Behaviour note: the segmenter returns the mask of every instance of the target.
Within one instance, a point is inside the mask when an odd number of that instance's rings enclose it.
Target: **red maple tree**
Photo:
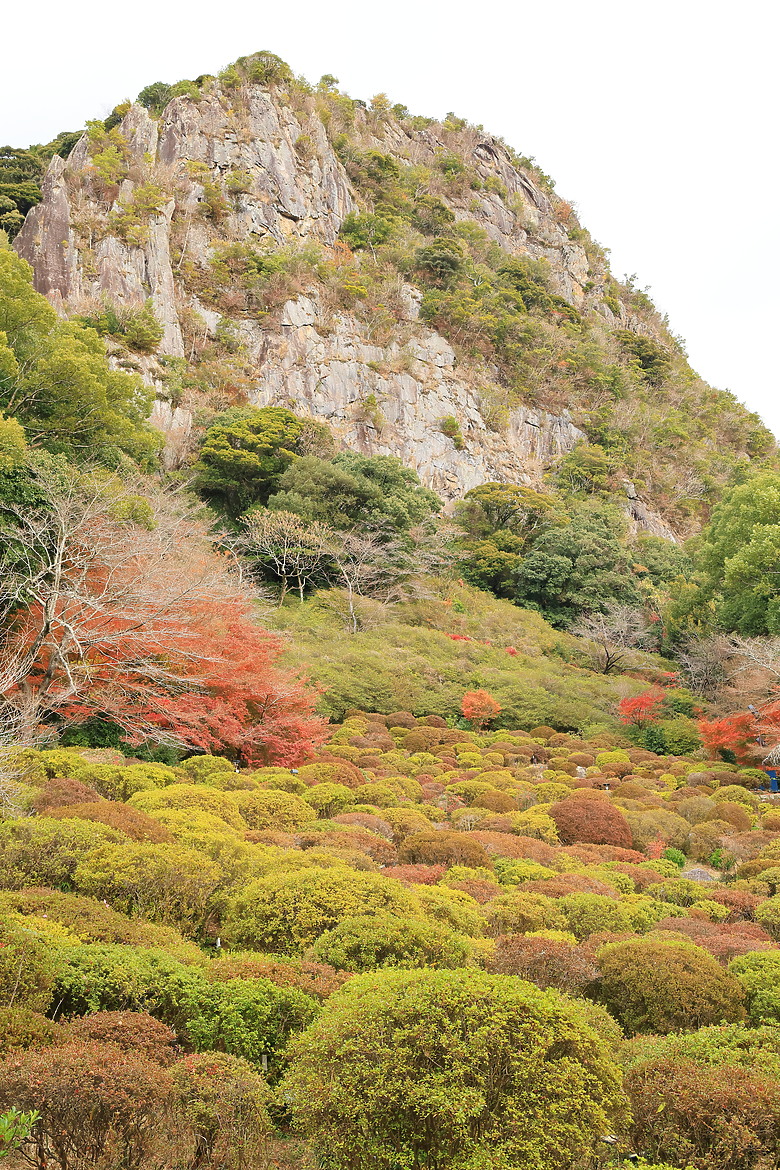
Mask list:
[[[0,636],[0,706],[31,740],[47,725],[84,722],[95,717],[114,722],[134,745],[149,739],[203,751],[223,752],[250,766],[273,762],[291,764],[307,757],[324,738],[324,722],[314,712],[318,691],[307,688],[303,679],[278,667],[283,643],[253,621],[254,602],[191,516],[163,500],[153,517],[117,504],[117,493],[98,488],[54,494],[48,511],[19,519],[19,544],[29,550],[13,592],[9,590]]]
[[[462,701],[462,715],[479,729],[494,719],[501,712],[501,705],[486,690],[481,689],[464,693]]]
[[[644,726],[655,721],[660,713],[663,702],[663,695],[654,691],[648,691],[639,695],[622,699],[618,705],[619,716],[622,723],[637,726]]]

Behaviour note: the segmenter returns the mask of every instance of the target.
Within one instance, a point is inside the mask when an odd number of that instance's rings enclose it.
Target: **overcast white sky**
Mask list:
[[[19,145],[50,140],[59,130],[79,128],[154,80],[174,81],[218,70],[236,57],[265,48],[276,53],[311,81],[332,72],[350,95],[366,99],[381,91],[418,113],[439,116],[450,110],[502,136],[520,152],[535,156],[599,242],[611,249],[614,274],[636,273],[686,343],[694,367],[715,386],[731,390],[780,434],[780,380],[776,341],[780,302],[777,121],[780,9],[775,0],[594,0],[494,0],[490,4],[397,0],[376,4],[347,0],[296,0],[292,3],[138,0],[122,6],[92,0],[43,0],[17,13],[16,34],[6,46],[0,78],[0,143]]]

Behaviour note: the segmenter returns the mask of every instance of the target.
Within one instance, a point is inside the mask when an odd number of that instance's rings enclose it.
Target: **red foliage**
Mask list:
[[[458,890],[468,895],[481,905],[505,892],[504,888],[495,883],[485,879],[468,879],[462,881],[449,883],[447,888]]]
[[[758,1167],[777,1165],[780,1154],[780,1086],[774,1077],[762,1071],[727,1065],[712,1067],[683,1058],[663,1058],[645,1062],[627,1073],[625,1085],[631,1100],[633,1124],[631,1133],[633,1148],[647,1152],[647,1158],[677,1166],[693,1165],[711,1170],[754,1170]]]
[[[710,721],[700,719],[698,726],[704,745],[712,758],[717,758],[723,749],[731,751],[740,762],[750,762],[752,758],[751,750],[756,738],[756,720],[752,714],[744,713]]]
[[[253,623],[249,604],[239,599],[216,606],[202,607],[193,639],[197,660],[182,665],[191,669],[192,690],[180,696],[147,696],[149,721],[203,751],[216,754],[228,752],[250,767],[272,762],[293,766],[310,757],[314,748],[326,738],[325,722],[313,713],[318,693],[307,689],[300,678],[277,669],[276,663],[283,650],[281,641]]]
[[[475,727],[480,728],[494,719],[501,712],[501,706],[486,690],[467,691],[463,696],[461,708],[463,717],[471,722]]]
[[[632,846],[632,836],[629,824],[620,809],[606,801],[571,797],[556,803],[549,809],[549,814],[556,824],[561,841],[565,844],[580,842],[599,844],[608,844],[628,849]]]
[[[635,885],[637,892],[643,892],[649,887],[665,880],[661,874],[649,869],[644,869],[637,865],[629,864],[620,864],[615,867],[617,872],[622,872],[631,878]]]
[[[651,690],[639,695],[622,699],[617,706],[621,723],[641,727],[653,722],[658,718],[663,701],[663,695]]]
[[[733,958],[746,953],[776,949],[775,945],[768,934],[757,924],[745,921],[730,923],[713,923],[704,918],[670,918],[659,920],[654,930],[681,934],[708,951],[724,966]]]
[[[763,899],[759,896],[743,890],[720,888],[716,888],[713,892],[707,891],[707,898],[729,908],[730,914],[726,922],[736,922],[744,920],[752,920],[757,907]]]
[[[585,874],[561,874],[551,878],[524,882],[517,887],[524,893],[536,893],[555,898],[577,893],[585,893],[614,898],[618,897],[616,890],[605,882]]]
[[[65,592],[49,602],[54,613],[44,612],[37,601],[19,614],[3,648],[12,660],[33,654],[33,663],[25,678],[5,692],[11,704],[25,694],[40,713],[54,712],[66,723],[80,724],[97,715],[119,724],[131,744],[151,738],[168,738],[197,750],[232,755],[249,765],[298,764],[325,738],[325,722],[314,714],[317,690],[307,689],[302,679],[276,666],[284,644],[254,623],[252,601],[223,579],[210,593],[198,577],[201,567],[181,560],[177,582],[174,565],[146,564],[142,552],[135,559],[129,546],[122,561],[101,563],[99,550],[84,573],[83,595],[72,598]],[[150,579],[144,592],[144,577],[160,572],[161,585]],[[46,628],[55,631],[49,638],[41,637]]]
[[[581,844],[569,845],[562,848],[562,852],[588,865],[599,865],[605,862],[618,862],[627,864],[643,862],[647,860],[645,855],[635,850],[603,844]]]
[[[176,1105],[174,1087],[168,1070],[142,1056],[121,1049],[118,1045],[76,1041],[58,1047],[13,1054],[0,1063],[0,1112],[15,1107],[40,1113],[25,1150],[34,1166],[120,1165],[129,1166],[165,1164],[166,1159],[160,1157],[160,1141],[168,1144],[169,1155]]]

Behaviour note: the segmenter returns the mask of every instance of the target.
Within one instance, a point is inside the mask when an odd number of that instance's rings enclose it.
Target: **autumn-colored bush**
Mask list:
[[[55,818],[76,818],[101,823],[122,833],[133,840],[155,843],[173,842],[173,836],[165,826],[145,813],[124,803],[107,800],[80,804],[72,803],[60,808],[54,807],[48,809],[46,815]]]
[[[513,811],[517,811],[517,800],[508,793],[496,790],[481,793],[476,795],[472,802],[472,807],[484,808],[497,813],[504,813]]]
[[[222,982],[234,979],[246,979],[263,978],[281,987],[292,987],[321,1000],[326,998],[341,987],[348,977],[346,973],[337,971],[328,964],[310,959],[285,958],[246,952],[229,954],[214,960],[204,971],[208,979]]]
[[[191,1165],[195,1167],[206,1166],[229,1170],[243,1170],[247,1167],[264,1165],[267,1157],[266,1141],[271,1125],[268,1109],[271,1093],[262,1075],[245,1060],[227,1053],[210,1052],[186,1055],[171,1070],[178,1103],[190,1132],[194,1147]]]
[[[561,848],[560,853],[574,858],[587,865],[601,865],[607,862],[625,863],[629,864],[634,862],[639,863],[648,860],[645,855],[635,850],[618,847],[606,844],[579,843],[575,845],[568,845]]]
[[[646,812],[631,811],[626,813],[626,819],[630,825],[633,848],[644,853],[650,844],[659,840],[665,845],[680,849],[684,849],[690,830],[689,822],[669,809],[656,808]]]
[[[713,813],[713,819],[717,818],[725,821],[735,827],[739,833],[747,832],[752,828],[753,818],[744,806],[732,801],[716,802],[716,808]]]
[[[728,908],[730,916],[724,921],[735,922],[744,919],[752,919],[761,899],[756,895],[740,889],[717,887],[707,893],[709,898]]]
[[[389,840],[393,839],[393,828],[386,819],[370,813],[356,812],[344,812],[336,815],[332,818],[335,823],[346,825],[358,825]]]
[[[606,946],[598,952],[599,979],[595,995],[619,1021],[629,1034],[640,1032],[664,1033],[701,1027],[725,1021],[739,1021],[745,1018],[743,990],[736,978],[723,970],[709,953],[688,943],[662,942],[648,938],[628,940]]]
[[[62,807],[66,805],[77,805],[94,802],[100,799],[99,793],[91,786],[75,778],[63,777],[55,777],[47,780],[34,799],[33,806],[39,814],[48,814],[49,809]]]
[[[502,893],[502,887],[490,880],[477,878],[468,878],[456,881],[450,881],[446,883],[449,889],[458,890],[466,894],[479,904],[484,904]]]
[[[39,1116],[22,1148],[32,1164],[66,1170],[70,1167],[102,1164],[133,1166],[156,1164],[184,1155],[192,1140],[182,1120],[171,1072],[143,1056],[123,1050],[116,1045],[89,1041],[68,1043],[58,1047],[12,1054],[0,1063],[0,1112],[13,1106],[23,1111],[35,1111]]]
[[[666,1059],[645,1062],[628,1072],[625,1085],[631,1100],[633,1119],[631,1134],[635,1148],[645,1151],[654,1159],[678,1166],[692,1166],[708,1170],[753,1170],[777,1164],[780,1156],[780,1085],[775,1077],[737,1066],[722,1065],[714,1068],[686,1059]]]
[[[502,709],[501,704],[485,690],[479,689],[466,692],[463,697],[461,707],[463,717],[471,722],[475,728],[479,729],[496,718]]]
[[[756,924],[744,921],[729,924],[725,923],[714,923],[702,918],[669,918],[660,919],[654,928],[654,935],[664,932],[682,935],[706,950],[724,966],[733,958],[747,953],[769,949],[774,945],[768,934]]]
[[[122,1051],[136,1054],[157,1064],[168,1066],[177,1058],[176,1036],[171,1029],[145,1012],[97,1012],[71,1021],[62,1028],[69,1041],[117,1045]]]
[[[632,836],[628,821],[619,809],[605,801],[586,800],[573,796],[553,804],[548,813],[556,824],[561,841],[565,844],[580,842],[611,845],[627,849],[631,848]]]
[[[417,832],[405,839],[398,850],[398,864],[452,865],[456,864],[477,867],[483,866],[490,868],[490,860],[485,848],[469,834],[446,831]]]
[[[433,865],[417,864],[400,865],[388,866],[384,871],[384,875],[397,880],[406,885],[422,884],[427,885],[435,885],[446,872],[447,867],[443,864]]]
[[[504,935],[496,938],[494,954],[488,962],[488,969],[495,973],[517,976],[535,984],[542,989],[552,987],[569,994],[577,994],[596,978],[597,968],[593,955],[585,949],[562,939],[517,935]]]
[[[396,859],[396,850],[392,843],[375,834],[356,827],[321,832],[304,829],[297,834],[296,839],[299,848],[306,850],[313,847],[355,851],[363,853],[381,866],[392,865]]]

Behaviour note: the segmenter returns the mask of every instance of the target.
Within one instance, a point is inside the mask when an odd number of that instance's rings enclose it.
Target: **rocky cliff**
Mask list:
[[[518,160],[500,140],[458,121],[430,124],[382,105],[370,110],[330,88],[311,92],[289,83],[264,85],[235,75],[172,99],[156,117],[141,105],[130,105],[114,126],[93,123],[66,160],[55,156],[44,179],[44,200],[30,212],[14,246],[34,267],[36,285],[63,314],[89,314],[108,302],[121,317],[151,307],[162,330],[153,355],[123,345],[116,332],[110,344],[117,362],[137,368],[159,391],[154,420],[168,432],[168,464],[186,459],[191,435],[206,412],[235,401],[282,405],[327,420],[339,442],[366,452],[396,454],[447,499],[488,480],[533,482],[562,455],[587,439],[595,395],[575,393],[568,350],[562,350],[553,326],[578,321],[604,339],[619,329],[670,344],[658,315],[611,278],[604,253],[578,225],[570,205],[560,199],[528,160]],[[420,215],[445,215],[467,242],[543,263],[548,289],[558,304],[541,349],[530,344],[526,383],[519,394],[488,350],[459,342],[457,327],[445,337],[420,318],[421,295],[407,264],[369,297],[352,252],[338,237],[347,217],[381,210],[389,189],[373,173],[393,168],[416,201],[418,241],[428,230]],[[625,497],[635,523],[668,536],[650,485],[644,495],[628,484]],[[247,293],[250,259],[269,268],[264,300]],[[267,257],[286,256],[284,275],[274,271]],[[362,255],[376,268],[375,248],[370,238]]]

